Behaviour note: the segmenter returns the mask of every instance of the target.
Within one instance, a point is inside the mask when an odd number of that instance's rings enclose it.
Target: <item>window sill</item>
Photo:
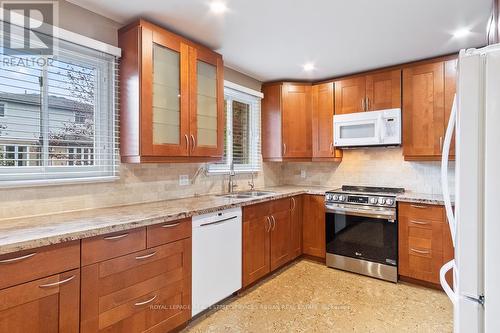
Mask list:
[[[108,176],[104,177],[99,177],[79,178],[57,179],[28,180],[4,181],[0,181],[0,189],[17,188],[35,187],[42,186],[48,186],[67,185],[87,183],[96,183],[115,182],[121,178],[118,176]]]

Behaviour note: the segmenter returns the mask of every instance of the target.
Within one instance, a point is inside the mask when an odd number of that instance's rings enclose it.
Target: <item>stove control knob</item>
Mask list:
[[[370,204],[376,204],[377,202],[377,198],[373,197],[372,196],[369,200]]]
[[[345,201],[346,197],[343,195],[339,195],[339,199],[338,197],[339,201]]]
[[[334,194],[332,197],[332,198],[334,201],[338,201],[339,197],[337,194]]]
[[[385,204],[386,201],[384,197],[383,199],[382,197],[378,199],[378,204],[382,205]]]
[[[389,198],[386,200],[386,205],[391,206],[389,205],[393,205],[394,201],[393,199]]]

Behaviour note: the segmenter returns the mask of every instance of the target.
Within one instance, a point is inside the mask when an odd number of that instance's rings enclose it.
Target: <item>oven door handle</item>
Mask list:
[[[382,219],[386,219],[390,222],[395,222],[396,218],[396,213],[392,210],[369,210],[350,207],[342,207],[326,205],[326,213],[333,213],[343,215],[350,215],[364,217],[369,217]]]

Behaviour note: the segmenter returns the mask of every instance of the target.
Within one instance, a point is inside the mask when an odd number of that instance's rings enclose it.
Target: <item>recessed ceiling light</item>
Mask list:
[[[315,67],[314,63],[310,62],[303,65],[303,70],[306,71],[312,71],[316,68]]]
[[[210,11],[216,14],[221,14],[227,11],[228,9],[225,3],[221,1],[214,1],[210,3]]]
[[[471,31],[470,30],[466,28],[456,30],[453,34],[453,37],[457,38],[461,38],[465,37],[471,33]]]

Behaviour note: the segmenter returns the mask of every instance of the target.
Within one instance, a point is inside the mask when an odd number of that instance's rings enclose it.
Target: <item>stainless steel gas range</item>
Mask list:
[[[370,187],[352,186],[344,186],[340,189],[327,192],[325,196],[326,216],[326,262],[327,266],[370,276],[390,281],[397,282],[397,268],[398,228],[396,208],[396,195],[405,191],[401,188]]]

